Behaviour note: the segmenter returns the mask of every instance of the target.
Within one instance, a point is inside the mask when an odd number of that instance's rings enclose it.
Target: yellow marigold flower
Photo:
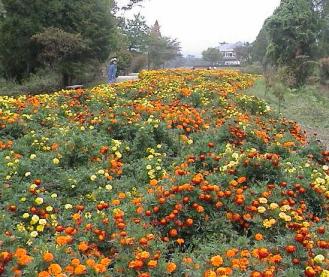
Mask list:
[[[40,225],[46,225],[47,223],[46,219],[40,219],[39,222]]]
[[[262,204],[266,204],[268,201],[266,198],[262,197],[263,198],[259,198],[259,202]]]
[[[329,270],[323,270],[320,276],[321,277],[329,277]]]
[[[30,236],[34,238],[38,236],[38,232],[36,231],[32,231],[30,234]]]
[[[53,160],[53,164],[58,165],[60,162],[61,161],[57,158],[54,158]]]
[[[29,217],[30,215],[28,213],[24,213],[22,217],[25,219]]]
[[[320,254],[320,255],[315,256],[313,260],[317,263],[322,263],[325,259],[325,257],[324,256]]]
[[[38,225],[36,229],[37,229],[38,232],[43,232],[44,230],[44,225]]]
[[[266,210],[266,208],[262,206],[259,206],[257,209],[258,212],[260,213],[264,213]]]
[[[39,197],[37,198],[36,198],[34,202],[38,205],[44,204],[42,203],[44,202],[43,198]]]

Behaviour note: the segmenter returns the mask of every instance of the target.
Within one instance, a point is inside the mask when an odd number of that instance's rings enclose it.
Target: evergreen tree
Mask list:
[[[73,0],[69,1],[61,0],[46,1],[34,0],[27,1],[13,0],[2,0],[7,15],[0,20],[0,62],[4,65],[6,77],[20,80],[25,76],[34,71],[41,66],[38,57],[42,49],[31,39],[34,35],[42,33],[48,28],[54,27],[71,34],[80,34],[88,51],[84,51],[82,56],[77,55],[76,60],[80,65],[92,59],[102,62],[107,58],[110,51],[115,45],[116,29],[114,18],[111,12],[112,6],[111,1],[105,0]]]
[[[133,19],[126,19],[128,20],[122,19],[121,21],[120,28],[127,39],[128,49],[130,51],[141,53],[145,52],[149,33],[150,29],[147,25],[144,17],[139,13],[135,15]]]
[[[180,43],[176,39],[172,39],[168,37],[164,37],[161,35],[160,26],[157,20],[152,27],[150,31],[148,43],[148,67],[159,68],[164,66],[166,62],[171,60],[180,55]]]

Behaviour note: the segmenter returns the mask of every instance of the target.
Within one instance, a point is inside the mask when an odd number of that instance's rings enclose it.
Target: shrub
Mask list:
[[[320,82],[323,84],[328,85],[329,83],[329,57],[328,57],[320,60]]]

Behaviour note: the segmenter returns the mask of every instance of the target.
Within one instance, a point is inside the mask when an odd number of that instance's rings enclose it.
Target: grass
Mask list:
[[[316,139],[321,140],[329,149],[329,88],[314,86],[307,86],[307,87],[294,91],[287,90],[284,95],[284,102],[282,103],[280,111],[282,115],[301,124],[311,137],[316,134]],[[263,79],[257,81],[255,86],[247,90],[245,94],[256,96],[266,101],[274,111],[278,112],[278,99],[269,90],[266,94],[265,83]]]

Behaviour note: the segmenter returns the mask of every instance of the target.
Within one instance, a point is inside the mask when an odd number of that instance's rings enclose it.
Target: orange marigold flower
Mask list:
[[[48,252],[44,253],[43,257],[43,261],[48,262],[49,262],[53,261],[54,257],[52,253]]]
[[[139,272],[138,277],[151,277],[150,273],[144,272],[140,273]]]
[[[155,260],[150,260],[147,265],[148,265],[149,268],[155,268],[157,265],[157,261]]]
[[[56,275],[62,273],[62,269],[60,265],[55,263],[56,264],[51,264],[48,268],[48,272],[53,275]]]
[[[271,256],[269,260],[271,261],[269,262],[276,263],[280,263],[282,259],[281,255],[280,254],[276,254],[276,255]]]
[[[151,179],[153,180],[150,180],[149,184],[152,186],[156,186],[158,183],[159,182],[155,179]]]
[[[250,250],[242,250],[240,253],[241,257],[250,257],[251,255],[249,251]]]
[[[239,177],[237,180],[238,185],[239,184],[243,184],[242,183],[246,182],[247,179],[244,175],[243,177]]]
[[[255,235],[255,239],[258,241],[264,240],[262,239],[264,238],[262,234],[258,233]]]
[[[32,257],[28,255],[26,255],[18,257],[17,262],[19,265],[24,266],[28,265],[31,261],[32,262],[33,257],[32,259]]]
[[[216,273],[220,276],[225,275],[227,276],[232,275],[233,271],[230,267],[219,267],[216,271]]]
[[[88,243],[86,242],[80,242],[78,246],[79,251],[83,252],[87,251],[89,247],[88,248]]]
[[[43,271],[38,273],[38,277],[50,277],[51,276],[47,271]]]
[[[105,265],[100,264],[96,264],[94,267],[94,270],[98,273],[103,273],[107,271],[105,270],[107,270]]]
[[[70,265],[69,265],[65,267],[65,272],[72,274],[74,273],[74,266]]]
[[[94,260],[90,258],[86,260],[86,264],[90,267],[94,267],[96,263],[95,260]]]
[[[148,259],[150,257],[150,253],[146,251],[142,251],[144,252],[140,252],[138,255],[138,258],[141,259]]]
[[[227,257],[233,257],[237,254],[238,250],[239,249],[231,249],[227,251],[226,254]]]
[[[74,273],[76,275],[84,275],[86,272],[86,266],[81,264],[80,264],[75,268]]]
[[[81,262],[80,261],[78,258],[75,258],[71,260],[71,264],[74,266],[76,266],[80,265]]]
[[[19,277],[24,276],[21,274],[23,274],[21,270],[20,269],[16,269],[16,267],[13,271],[13,275],[14,273],[13,277]]]
[[[70,236],[58,236],[56,239],[56,243],[61,246],[69,243],[72,241],[72,237]]]
[[[25,249],[21,248],[17,248],[15,252],[15,257],[18,257],[27,255],[27,251]]]
[[[203,207],[199,205],[196,209],[196,211],[200,213],[204,212],[204,208]]]
[[[193,262],[192,258],[188,257],[184,257],[183,260],[183,262],[189,264],[187,263],[192,263]]]
[[[103,266],[107,266],[113,261],[111,259],[107,258],[103,258],[102,260],[101,258],[100,264],[105,265]]]
[[[113,199],[115,200],[112,200],[112,204],[116,206],[119,205],[120,205],[121,201],[117,199]]]
[[[175,241],[180,245],[184,244],[185,241],[183,240],[185,239],[179,238]]]
[[[223,264],[223,260],[221,256],[219,255],[212,257],[211,260],[211,264],[214,266],[218,267],[222,265]]]
[[[204,277],[216,277],[217,276],[215,271],[211,270],[207,270],[204,274]]]
[[[81,215],[78,213],[76,213],[72,215],[72,219],[76,221],[80,220],[81,219]]]
[[[167,265],[166,269],[168,273],[171,273],[175,271],[177,267],[175,263],[171,262],[170,261]]]
[[[134,260],[130,262],[129,263],[129,268],[139,269],[142,268],[144,263],[142,262],[144,261],[138,260]]]

